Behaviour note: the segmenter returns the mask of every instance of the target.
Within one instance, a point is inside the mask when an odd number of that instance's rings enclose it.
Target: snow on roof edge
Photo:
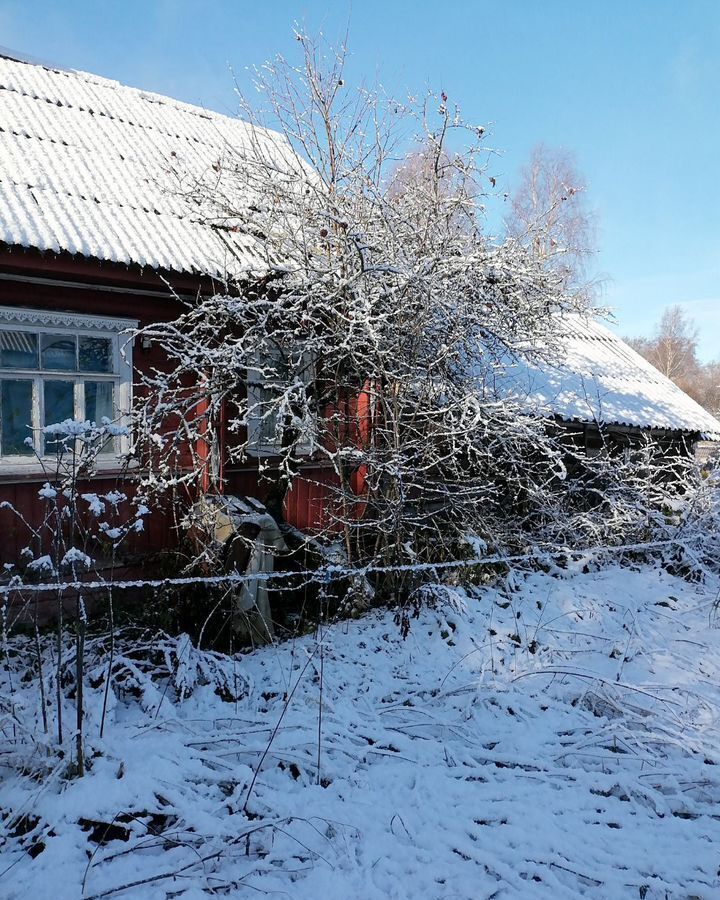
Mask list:
[[[562,349],[557,359],[551,362],[534,359],[522,359],[505,381],[529,409],[551,415],[565,422],[590,423],[679,432],[698,435],[701,440],[720,440],[720,422],[641,356],[593,315],[567,314],[559,317],[559,326],[563,336]]]

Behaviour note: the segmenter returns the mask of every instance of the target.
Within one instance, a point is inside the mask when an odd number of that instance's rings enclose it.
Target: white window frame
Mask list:
[[[267,394],[273,390],[274,384],[267,381],[262,377],[261,373],[268,363],[267,358],[258,351],[254,355],[252,365],[248,367],[246,385],[248,413],[246,418],[247,424],[247,453],[254,457],[265,457],[281,455],[282,448],[277,438],[273,441],[267,438],[262,414],[258,411],[264,402]],[[302,363],[303,383],[308,386],[315,378],[315,368],[312,354],[308,351],[300,351]],[[314,445],[314,434],[306,434],[306,438],[295,445],[295,453],[300,456],[310,456]],[[276,424],[274,414],[270,419]]]
[[[0,306],[0,330],[25,331],[37,334],[65,334],[77,337],[93,337],[109,339],[111,343],[112,373],[98,373],[71,371],[44,371],[40,369],[0,368],[0,380],[32,380],[32,435],[36,452],[42,451],[44,444],[42,429],[44,418],[42,383],[53,380],[74,382],[74,417],[79,421],[84,410],[84,382],[111,382],[114,387],[114,424],[127,425],[132,403],[132,332],[138,325],[138,320],[127,318],[116,318],[24,308]],[[55,454],[46,456],[2,455],[0,446],[0,475],[30,475],[44,473],[54,468],[57,461]],[[127,452],[130,442],[128,435],[115,438],[112,452],[98,456],[97,465],[98,470],[118,469],[117,455]]]

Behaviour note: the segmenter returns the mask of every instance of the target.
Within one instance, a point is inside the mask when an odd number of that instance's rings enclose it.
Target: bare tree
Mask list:
[[[463,230],[478,229],[478,201],[479,193],[475,169],[466,170],[462,156],[456,153],[449,153],[443,146],[439,147],[438,142],[444,145],[445,135],[425,135],[425,142],[418,150],[409,152],[391,172],[387,186],[388,199],[402,200],[408,211],[413,207],[421,208],[430,204],[439,212],[443,206],[447,213],[452,208],[452,218],[448,225]],[[453,198],[464,197],[464,203],[453,203]],[[441,104],[448,102],[441,98]]]
[[[144,455],[145,489],[191,492],[219,477],[207,452],[229,431],[231,463],[258,456],[275,517],[281,517],[283,500],[308,457],[331,473],[326,538],[343,543],[348,564],[378,568],[403,567],[402,576],[379,579],[388,595],[397,595],[401,578],[412,581],[417,563],[432,563],[469,552],[467,539],[514,553],[531,542],[548,548],[601,538],[610,529],[623,539],[648,523],[647,505],[637,498],[645,477],[618,483],[618,466],[599,460],[598,484],[617,484],[614,493],[577,487],[569,470],[578,452],[504,387],[504,374],[523,355],[552,352],[558,341],[557,315],[584,309],[586,302],[544,257],[513,237],[494,244],[485,236],[478,184],[487,179],[483,129],[466,122],[443,94],[401,104],[365,87],[351,89],[345,84],[345,47],[324,54],[305,34],[298,34],[299,63],[279,58],[257,70],[257,89],[266,106],[242,99],[243,115],[251,124],[244,147],[235,147],[222,162],[225,190],[199,183],[198,206],[258,236],[259,273],[199,302],[175,322],[149,326],[144,335],[167,349],[175,369],[148,376],[146,400],[138,412],[139,455]],[[398,169],[409,135],[422,150]]]
[[[702,363],[698,358],[699,329],[696,322],[680,304],[666,308],[653,336],[626,338],[627,342],[641,355],[713,415],[720,416],[720,361]]]
[[[662,373],[693,397],[699,399],[701,392],[701,367],[697,357],[698,335],[697,325],[682,306],[676,304],[665,309],[653,337],[628,339],[629,344]]]
[[[697,353],[698,327],[681,305],[673,305],[665,310],[662,315],[651,352],[653,364],[665,375],[679,384],[690,384],[693,379],[697,377],[698,367]]]
[[[716,417],[720,417],[720,361],[714,361],[700,366],[699,390],[696,398],[701,405]]]
[[[560,275],[564,288],[581,291],[589,302],[593,299],[599,286],[598,280],[590,277],[589,269],[596,250],[596,215],[587,205],[587,187],[572,154],[539,143],[532,151],[528,163],[522,168],[519,186],[510,199],[510,209],[505,221],[507,233],[527,247],[539,258]]]

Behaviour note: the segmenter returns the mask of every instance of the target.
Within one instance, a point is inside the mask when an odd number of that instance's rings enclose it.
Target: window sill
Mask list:
[[[280,448],[276,445],[254,445],[245,449],[246,455],[251,458],[257,458],[261,459],[268,458],[282,459],[286,454],[289,448]],[[294,448],[294,456],[309,459],[314,455],[310,445],[301,445]]]
[[[48,460],[44,467],[36,459],[26,462],[0,460],[0,483],[23,481],[38,482],[53,481],[57,476],[57,470],[54,465],[54,461]],[[83,481],[96,479],[124,473],[128,471],[128,465],[114,455],[107,458],[98,460],[91,474],[84,474],[79,480]],[[130,469],[137,468],[131,465]]]

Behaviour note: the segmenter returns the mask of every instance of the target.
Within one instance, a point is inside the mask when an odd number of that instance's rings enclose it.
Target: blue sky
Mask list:
[[[293,53],[292,26],[297,20],[313,33],[322,30],[332,39],[341,35],[348,22],[354,70],[380,80],[391,93],[417,92],[427,86],[443,90],[462,106],[466,118],[490,126],[492,144],[504,152],[493,164],[499,187],[511,187],[531,149],[538,141],[573,151],[588,183],[590,202],[598,210],[600,226],[597,270],[609,277],[603,301],[614,307],[622,333],[650,333],[665,306],[682,302],[700,324],[702,358],[720,358],[720,0],[542,0],[448,0],[437,2],[395,0],[342,2],[263,0],[0,0],[0,44],[65,66],[83,69],[228,113],[235,111],[231,65],[240,84],[249,84],[247,68],[280,52]]]

